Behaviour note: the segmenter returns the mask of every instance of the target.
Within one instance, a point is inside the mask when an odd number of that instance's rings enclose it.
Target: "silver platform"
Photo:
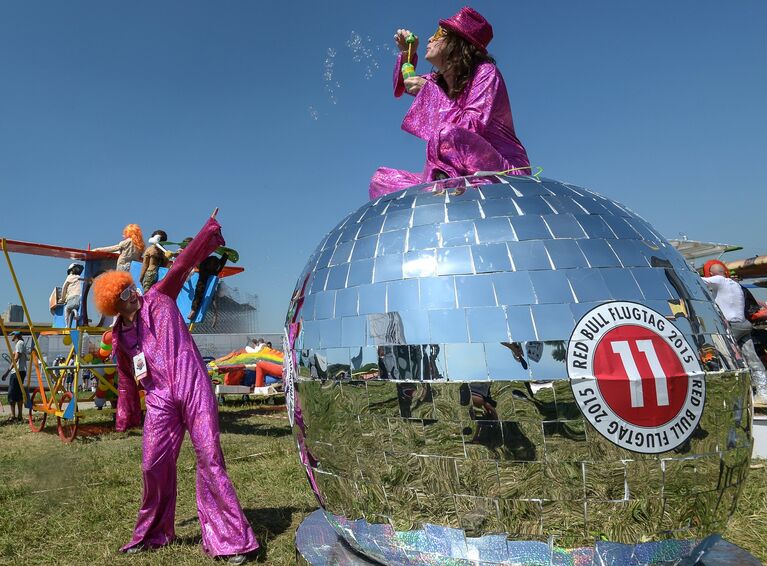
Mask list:
[[[701,541],[724,531],[746,481],[752,451],[750,374],[702,279],[650,224],[622,205],[582,187],[547,179],[488,175],[414,187],[368,202],[340,222],[318,245],[297,282],[288,312],[285,339],[286,401],[301,461],[330,526],[350,547],[381,564],[590,564],[601,552],[604,564],[662,564],[688,557]]]
[[[360,555],[350,548],[327,521],[322,510],[318,509],[305,518],[298,528],[296,535],[296,551],[298,563],[314,566],[371,566],[379,564]],[[758,566],[762,563],[745,550],[723,539],[716,537],[700,545],[694,557],[680,562],[670,562],[666,564],[706,566]],[[589,563],[579,563],[578,566],[624,566],[618,557],[598,556]],[[481,566],[481,561],[474,563]]]

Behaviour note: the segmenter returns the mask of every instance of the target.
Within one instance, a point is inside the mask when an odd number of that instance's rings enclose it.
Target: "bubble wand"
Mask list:
[[[401,72],[404,80],[405,79],[412,77],[416,75],[414,66],[411,62],[411,54],[412,46],[415,42],[417,38],[414,34],[410,33],[407,37],[405,41],[408,46],[407,62],[402,64],[401,68]]]

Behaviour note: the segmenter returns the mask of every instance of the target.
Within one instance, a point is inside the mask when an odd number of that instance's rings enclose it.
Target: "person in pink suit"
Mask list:
[[[192,269],[217,248],[225,243],[214,213],[200,232],[178,257],[164,279],[155,284],[144,297],[140,296],[128,272],[110,271],[96,278],[93,287],[96,305],[105,315],[117,315],[113,330],[113,348],[118,369],[118,403],[116,429],[122,431],[140,425],[139,386],[145,390],[146,414],[144,424],[142,468],[144,484],[143,497],[132,539],[121,551],[130,553],[166,545],[173,541],[177,489],[176,463],[186,430],[189,434],[197,456],[196,496],[204,550],[213,557],[228,556],[231,563],[242,564],[259,545],[239,503],[235,490],[228,476],[220,444],[217,403],[205,365],[176,304],[176,298]]]
[[[492,26],[477,11],[465,6],[451,18],[439,20],[439,27],[428,43],[425,56],[435,69],[432,73],[403,79],[401,65],[407,61],[409,30],[399,29],[394,37],[400,50],[394,72],[394,95],[399,98],[404,92],[416,96],[402,123],[402,129],[426,141],[427,149],[426,163],[423,172],[417,173],[382,167],[374,173],[368,193],[371,199],[421,183],[473,174],[479,171],[509,171],[513,174],[530,174],[528,155],[515,132],[509,99],[504,80],[493,59],[487,52],[487,47],[493,36]],[[414,54],[418,44],[417,38],[411,48]],[[417,54],[410,59],[414,66],[417,62]]]

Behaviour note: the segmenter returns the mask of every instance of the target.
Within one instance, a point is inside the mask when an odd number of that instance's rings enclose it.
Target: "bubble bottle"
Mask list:
[[[414,66],[411,62],[411,56],[412,46],[416,40],[416,36],[412,33],[407,36],[405,41],[408,46],[407,62],[403,63],[401,67],[401,72],[404,79],[412,77],[416,75]]]

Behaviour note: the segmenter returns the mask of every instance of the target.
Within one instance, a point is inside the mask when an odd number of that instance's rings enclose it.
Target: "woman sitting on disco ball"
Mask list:
[[[427,141],[427,159],[423,173],[415,173],[384,167],[378,169],[371,180],[369,194],[371,199],[417,184],[445,178],[470,175],[478,171],[508,171],[514,174],[530,174],[529,161],[525,148],[515,134],[510,104],[504,80],[493,59],[487,52],[487,47],[493,36],[492,26],[475,10],[466,6],[451,18],[439,20],[439,27],[427,44],[425,57],[436,69],[427,75],[415,76],[418,40],[409,30],[399,29],[395,35],[395,42],[400,50],[394,76],[394,95],[399,98],[404,92],[416,96],[402,124],[402,129]]]
[[[94,279],[93,289],[96,306],[105,315],[117,315],[111,337],[118,372],[118,402],[116,427],[119,432],[140,424],[139,386],[145,391],[146,411],[144,426],[142,468],[144,484],[143,497],[132,539],[121,551],[132,553],[169,544],[175,539],[176,465],[185,431],[189,433],[197,458],[197,504],[204,550],[214,557],[229,556],[229,563],[240,564],[247,560],[246,554],[258,548],[258,542],[241,508],[233,485],[227,473],[220,444],[217,402],[206,367],[176,304],[176,299],[192,269],[224,242],[214,213],[198,234],[180,254],[164,278],[152,286],[145,296],[140,296],[129,272],[109,271]]]

